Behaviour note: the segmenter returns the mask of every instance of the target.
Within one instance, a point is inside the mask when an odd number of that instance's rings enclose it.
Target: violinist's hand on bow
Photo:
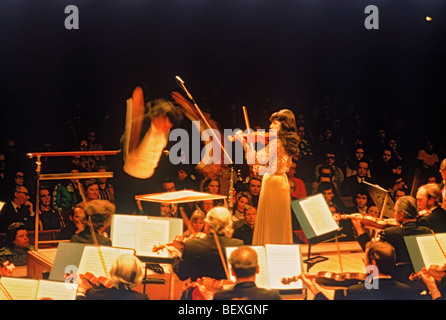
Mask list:
[[[445,266],[439,267],[441,266],[435,265],[431,265],[428,269],[424,268],[420,271],[427,273],[431,276],[437,281],[440,282],[442,278],[446,275],[445,270]]]
[[[362,234],[366,233],[366,231],[364,227],[361,222],[361,218],[357,217],[353,217],[355,218],[351,218],[352,225],[353,225],[357,232],[358,236]]]
[[[436,277],[435,277],[425,268],[423,268],[418,274],[418,275],[422,280],[426,286],[433,300],[437,299],[441,297],[441,293],[438,288],[437,283]],[[436,269],[436,271],[434,273],[438,271]],[[444,276],[444,271],[443,274]]]
[[[314,296],[321,292],[321,287],[316,283],[315,279],[308,276],[308,273],[304,272],[299,275],[298,278],[302,280],[304,284],[308,289]]]

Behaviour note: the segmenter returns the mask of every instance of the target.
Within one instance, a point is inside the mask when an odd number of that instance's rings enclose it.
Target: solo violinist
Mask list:
[[[394,207],[395,220],[398,222],[400,226],[388,227],[379,233],[377,240],[388,242],[395,248],[396,262],[395,279],[401,282],[406,283],[416,288],[420,283],[415,283],[409,280],[409,276],[414,272],[413,266],[406,246],[404,240],[404,236],[426,234],[431,234],[431,230],[429,228],[417,225],[417,217],[418,213],[417,209],[416,200],[410,196],[403,196],[398,199]],[[359,219],[353,218],[352,222],[357,231],[358,235],[357,240],[363,249],[365,249],[365,244],[371,240],[369,235],[364,228]]]
[[[270,162],[267,166],[263,167],[264,171],[257,210],[257,215],[252,244],[255,245],[261,245],[269,243],[282,244],[293,243],[292,222],[290,200],[290,190],[287,175],[291,165],[292,157],[298,153],[299,148],[298,146],[300,139],[297,133],[295,118],[293,112],[287,109],[283,109],[272,114],[270,118],[270,129],[277,130],[277,135],[270,134],[266,146],[255,154],[256,160],[269,156]],[[236,138],[243,141],[244,148],[248,155],[253,153],[252,147],[248,144],[247,139],[235,136]],[[270,150],[277,150],[276,154],[271,154]]]

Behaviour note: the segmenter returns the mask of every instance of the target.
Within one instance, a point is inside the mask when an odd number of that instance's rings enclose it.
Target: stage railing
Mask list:
[[[67,173],[63,173],[41,174],[41,168],[42,164],[41,159],[43,157],[66,157],[89,156],[111,156],[119,154],[121,150],[113,150],[109,151],[76,151],[54,152],[41,152],[27,153],[27,157],[31,159],[36,157],[36,181],[35,226],[35,250],[39,251],[39,243],[43,244],[46,243],[57,243],[65,240],[57,240],[39,241],[39,206],[40,180],[54,180],[77,179],[111,178],[113,178],[113,172],[97,172]]]

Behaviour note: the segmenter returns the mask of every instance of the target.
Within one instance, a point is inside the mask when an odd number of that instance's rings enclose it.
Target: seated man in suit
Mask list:
[[[345,290],[337,290],[334,297],[335,300],[424,300],[432,298],[426,295],[426,296],[421,295],[406,284],[400,282],[394,279],[393,275],[395,268],[395,251],[393,247],[390,243],[383,241],[373,242],[371,241],[367,243],[364,255],[364,261],[366,266],[371,269],[371,273],[367,278],[364,283],[352,285]],[[314,279],[309,278],[307,274],[304,273],[299,276],[303,281],[313,295],[315,300],[326,300],[327,298],[322,292],[320,286],[316,283]]]
[[[372,182],[370,178],[368,178],[369,168],[369,163],[365,161],[360,161],[358,164],[357,174],[349,177],[344,180],[341,191],[341,195],[344,197],[353,197],[360,191],[365,191],[365,186],[361,183],[365,181],[368,182]]]
[[[427,184],[420,187],[417,192],[416,197],[418,208],[421,212],[425,212],[418,220],[418,225],[425,226],[431,229],[436,233],[442,233],[446,232],[446,210],[441,207],[442,197],[441,190],[437,184]]]
[[[0,212],[0,233],[6,233],[10,225],[15,222],[19,222],[23,223],[28,231],[34,230],[35,226],[35,214],[33,210],[33,205],[30,201],[29,193],[26,187],[18,185],[13,189],[11,200],[7,202],[3,207]]]
[[[218,240],[224,255],[225,247],[230,246],[240,246],[244,244],[242,240],[231,238],[233,233],[233,224],[230,211],[225,207],[213,207],[206,215],[205,222],[209,227],[209,233],[204,239],[197,238],[186,241],[182,252],[173,251],[172,253],[175,257],[173,264],[173,270],[182,282],[190,278],[193,282],[199,278],[206,277],[213,278],[219,280],[226,279],[227,277],[218,248],[216,241]],[[213,233],[218,234],[216,239]]]
[[[256,276],[259,272],[258,258],[255,250],[247,246],[242,246],[232,252],[229,259],[229,262],[231,266],[231,274],[236,277],[236,283],[233,289],[217,291],[214,295],[214,300],[227,300],[238,299],[261,300],[281,300],[278,290],[269,290],[257,287],[255,283]]]
[[[396,262],[397,266],[396,267],[394,276],[396,280],[408,284],[413,287],[420,288],[420,284],[409,280],[410,274],[414,272],[414,269],[404,239],[405,236],[426,234],[430,234],[431,230],[429,228],[417,225],[416,217],[418,213],[416,205],[416,200],[410,196],[404,196],[399,198],[394,207],[395,220],[401,225],[386,228],[378,234],[378,239],[389,243],[395,248]],[[357,231],[358,235],[357,240],[361,247],[365,250],[366,245],[371,239],[369,235],[361,224],[358,219],[351,219]]]

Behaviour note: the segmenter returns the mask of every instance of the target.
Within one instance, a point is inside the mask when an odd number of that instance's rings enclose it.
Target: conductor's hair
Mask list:
[[[169,120],[174,126],[179,124],[183,118],[182,110],[171,102],[163,99],[156,99],[147,103],[148,111],[148,115],[150,119],[160,116],[166,116]]]
[[[235,275],[238,278],[245,278],[250,277],[255,275],[257,271],[258,257],[256,251],[250,247],[246,246],[241,246],[232,252],[229,259],[229,262],[231,265]]]

